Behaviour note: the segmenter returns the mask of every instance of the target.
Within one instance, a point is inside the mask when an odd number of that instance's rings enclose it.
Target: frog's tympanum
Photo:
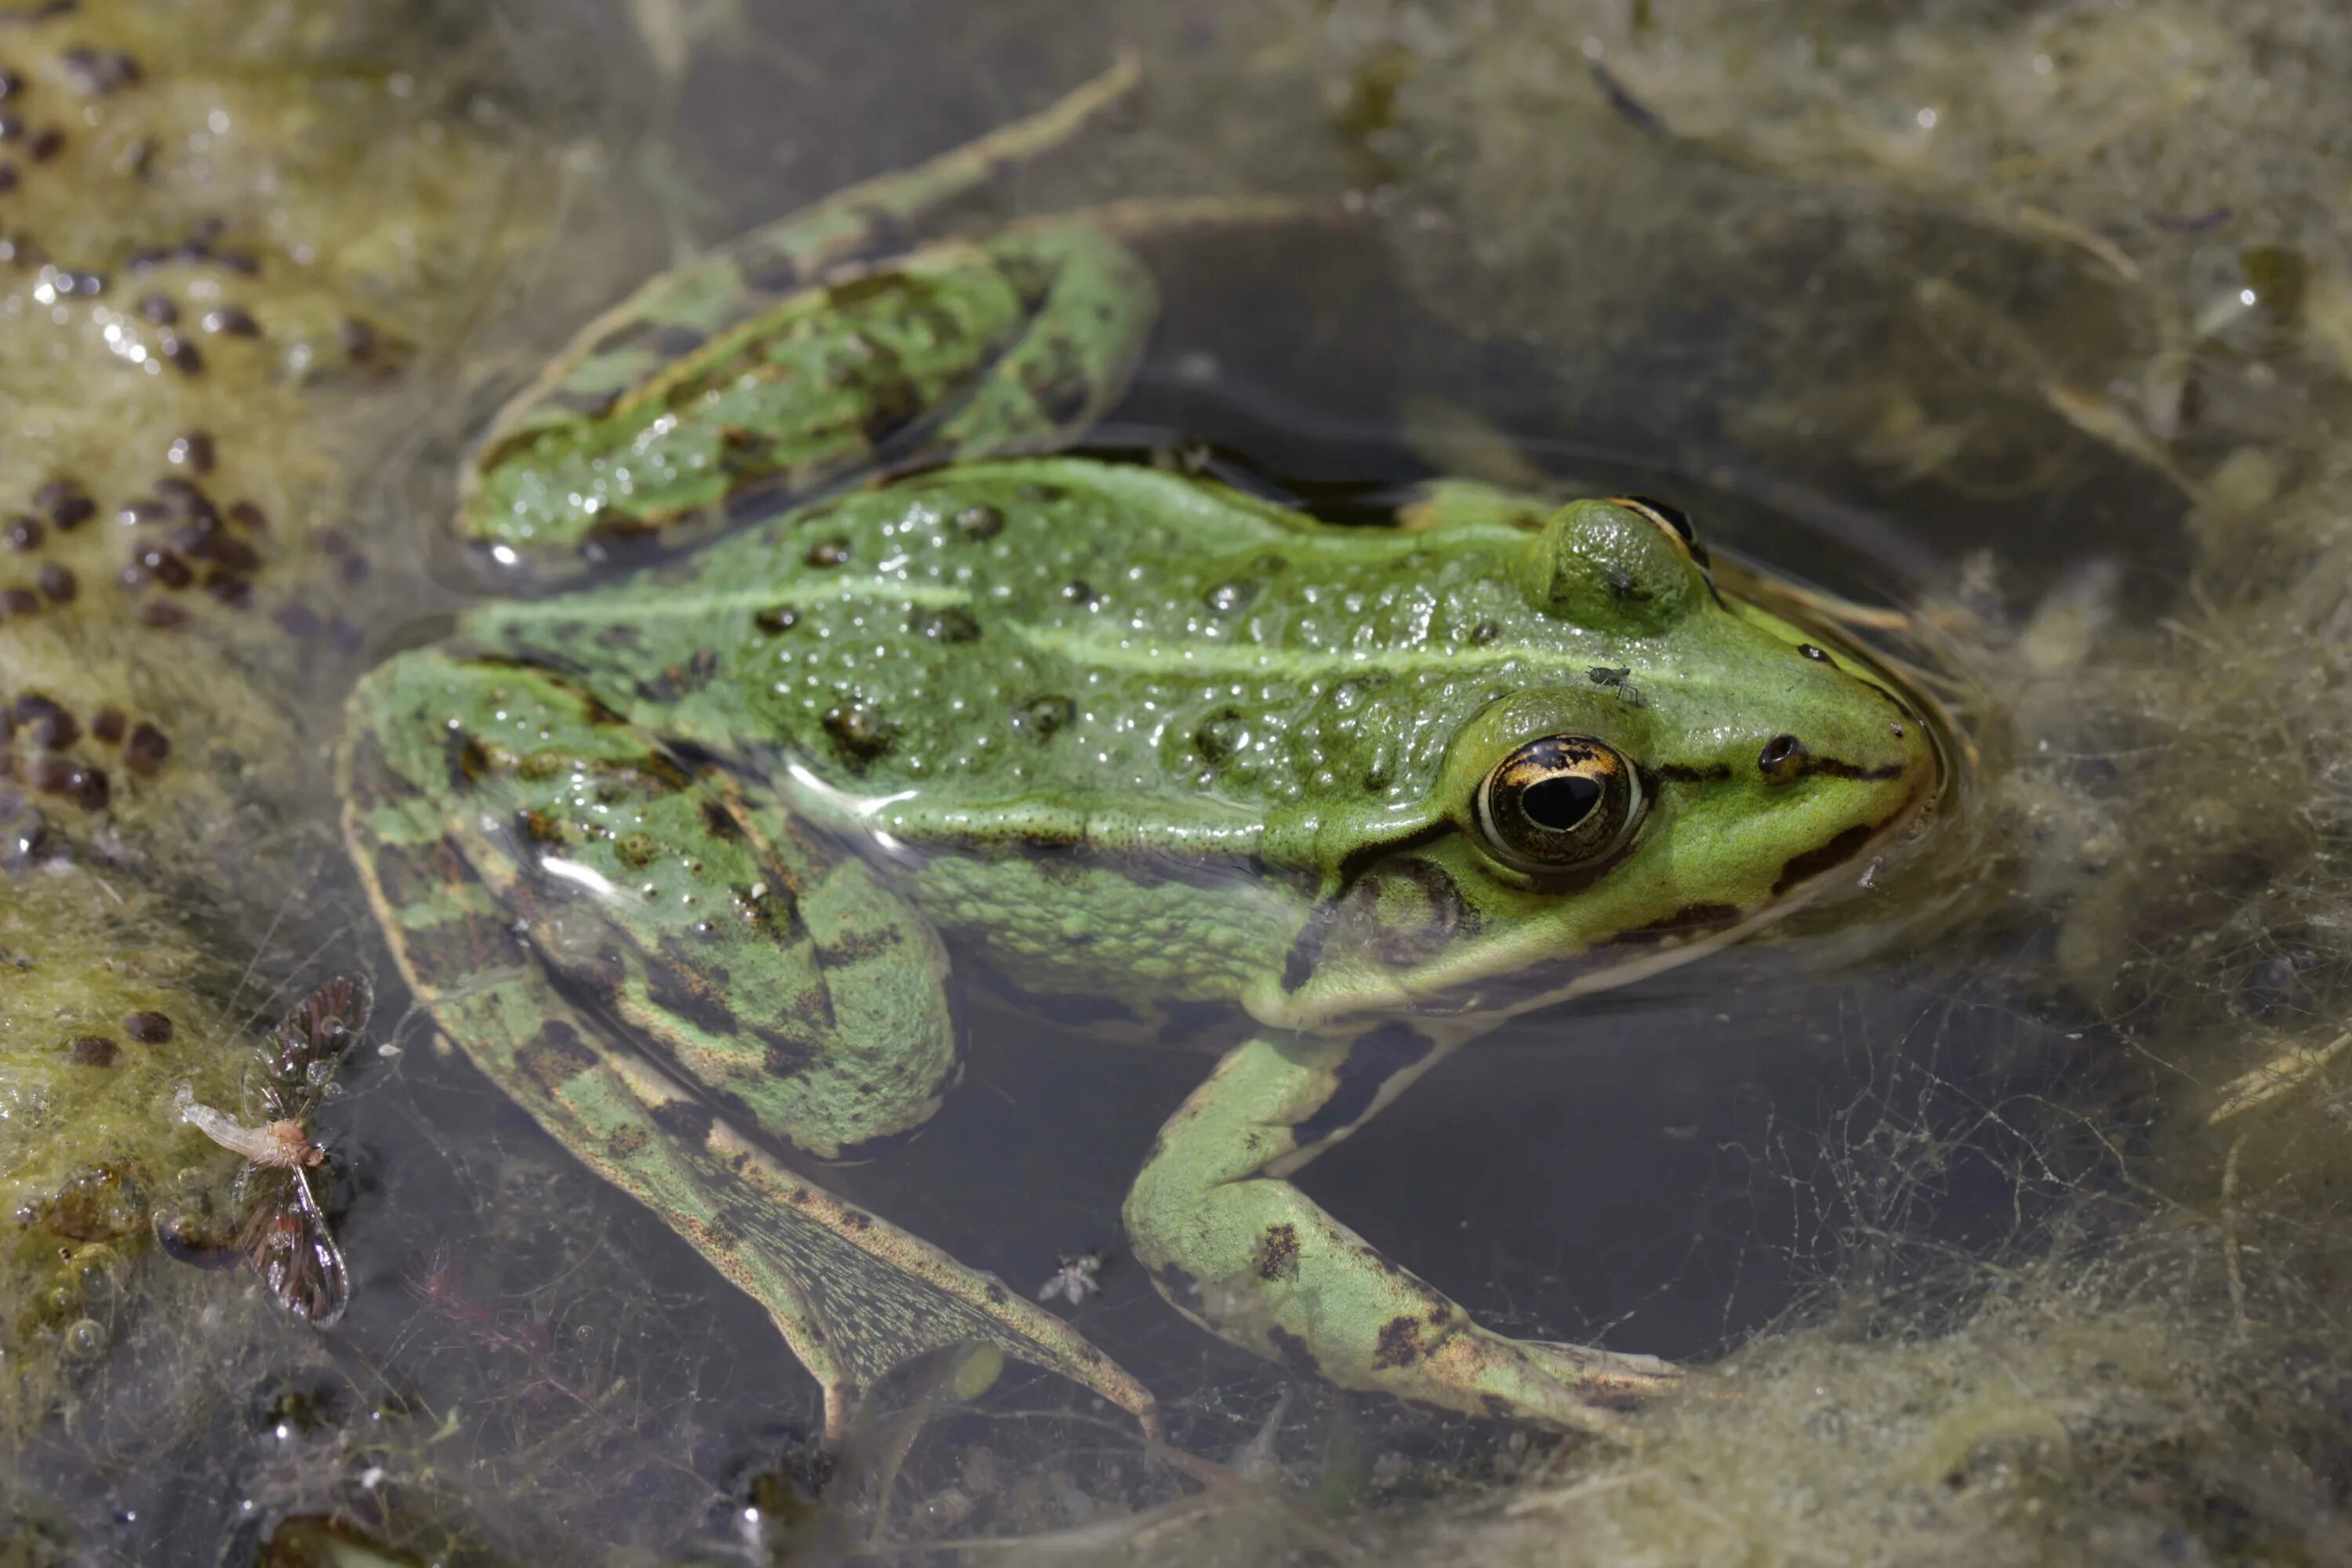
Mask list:
[[[1168,1300],[1210,1331],[1305,1373],[1459,1410],[1587,1428],[1675,1374],[1658,1360],[1500,1337],[1316,1205],[1291,1179],[1464,1042],[1505,1018],[1648,974],[1742,935],[1873,854],[1932,795],[1938,766],[1927,730],[1888,676],[1718,586],[1686,521],[1658,503],[1593,500],[1528,512],[1435,500],[1394,528],[1332,526],[1213,483],[1139,467],[1031,456],[1091,422],[1119,390],[1154,310],[1150,278],[1122,240],[1155,220],[1136,207],[921,244],[906,237],[923,209],[1066,132],[1124,82],[1112,79],[935,163],[851,191],[654,282],[600,322],[501,418],[468,477],[460,520],[478,549],[541,574],[631,542],[662,560],[614,583],[474,608],[446,642],[393,657],[352,698],[343,764],[350,841],[404,969],[444,1032],[582,1160],[652,1208],[772,1313],[841,1428],[860,1387],[916,1352],[973,1340],[1077,1379],[1152,1423],[1151,1396],[1044,1308],[814,1184],[791,1164],[861,1158],[922,1126],[958,1079],[963,976],[1045,1007],[1076,997],[1141,1034],[1230,1047],[1152,1143],[1125,1205],[1129,1244]],[[751,494],[771,510],[688,554],[662,548],[687,529],[752,515]]]

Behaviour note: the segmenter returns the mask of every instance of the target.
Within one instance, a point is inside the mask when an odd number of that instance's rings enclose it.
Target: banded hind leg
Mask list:
[[[548,672],[425,650],[398,657],[361,683],[341,764],[350,846],[404,973],[445,1034],[580,1160],[646,1205],[764,1307],[824,1393],[827,1434],[838,1437],[861,1388],[914,1354],[974,1341],[1080,1382],[1156,1427],[1150,1394],[1057,1319],[922,1241],[821,1190],[776,1159],[764,1138],[833,1158],[921,1124],[956,1073],[955,1036],[938,943],[918,918],[855,861],[830,858],[784,826],[762,832],[742,786],[720,771],[685,767],[657,742]]]
[[[1351,1039],[1265,1034],[1234,1049],[1165,1125],[1126,1203],[1125,1220],[1134,1251],[1171,1304],[1222,1337],[1299,1371],[1350,1388],[1396,1395],[1475,1415],[1517,1417],[1570,1429],[1608,1432],[1617,1420],[1603,1405],[1672,1387],[1677,1370],[1655,1358],[1504,1337],[1480,1325],[1447,1296],[1397,1265],[1303,1194],[1288,1177],[1360,1126],[1455,1044],[1400,1022]]]

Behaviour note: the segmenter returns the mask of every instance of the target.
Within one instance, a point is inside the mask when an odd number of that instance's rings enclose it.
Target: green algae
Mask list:
[[[0,295],[11,334],[0,372],[0,497],[13,546],[0,554],[0,705],[11,714],[0,776],[0,1450],[8,1449],[121,1331],[146,1288],[169,1303],[183,1281],[147,1258],[153,1212],[219,1182],[224,1157],[171,1114],[175,1085],[233,1106],[249,1036],[282,972],[256,963],[272,925],[342,920],[309,901],[331,855],[317,708],[303,697],[355,665],[370,612],[372,564],[350,539],[350,520],[370,505],[369,466],[446,391],[421,371],[481,307],[499,268],[540,233],[565,179],[542,132],[518,132],[476,74],[446,67],[474,27],[454,8],[393,26],[353,7],[196,4],[66,8],[0,33],[10,111],[28,149],[55,131],[58,145],[10,161]]]

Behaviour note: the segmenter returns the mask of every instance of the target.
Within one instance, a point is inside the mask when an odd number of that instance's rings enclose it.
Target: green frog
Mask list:
[[[496,425],[466,483],[460,527],[499,563],[552,573],[633,544],[656,557],[617,581],[478,605],[446,641],[390,658],[352,696],[341,766],[350,845],[401,967],[443,1032],[583,1161],[651,1208],[766,1309],[823,1390],[827,1434],[840,1436],[863,1388],[916,1352],[972,1342],[1077,1379],[1157,1429],[1150,1394],[1050,1311],[811,1181],[810,1163],[862,1159],[919,1129],[956,1083],[968,989],[1055,1012],[1076,999],[1115,1037],[1223,1045],[1214,1071],[1164,1123],[1125,1203],[1128,1242],[1168,1301],[1211,1331],[1307,1374],[1464,1412],[1591,1430],[1678,1375],[1661,1360],[1498,1335],[1304,1195],[1292,1177],[1497,1021],[1642,977],[1738,939],[1859,868],[1919,819],[1938,787],[1939,756],[1920,707],[1887,672],[1735,591],[1674,508],[1633,499],[1552,502],[1441,484],[1388,527],[1335,526],[1198,477],[1034,452],[1067,441],[1116,396],[1153,314],[1150,277],[1123,238],[1169,214],[1120,208],[968,238],[909,238],[923,211],[1067,132],[1126,84],[1118,72],[1049,110],[916,170],[856,189],[653,283],[592,328]]]

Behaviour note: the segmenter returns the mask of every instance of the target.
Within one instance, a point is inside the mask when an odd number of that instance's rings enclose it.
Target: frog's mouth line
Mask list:
[[[1848,829],[1790,863],[1823,857],[1784,892],[1748,910],[1694,909],[1674,923],[1624,933],[1592,947],[1461,979],[1458,966],[1445,965],[1400,976],[1383,993],[1356,993],[1339,1008],[1307,1008],[1268,1024],[1320,1032],[1350,1028],[1382,1017],[1476,1019],[1469,1033],[1481,1033],[1512,1017],[1647,978],[1739,942],[1815,901],[1832,888],[1838,869],[1864,863],[1909,832],[1942,797],[1947,775],[1940,766],[1891,815],[1875,825]]]

